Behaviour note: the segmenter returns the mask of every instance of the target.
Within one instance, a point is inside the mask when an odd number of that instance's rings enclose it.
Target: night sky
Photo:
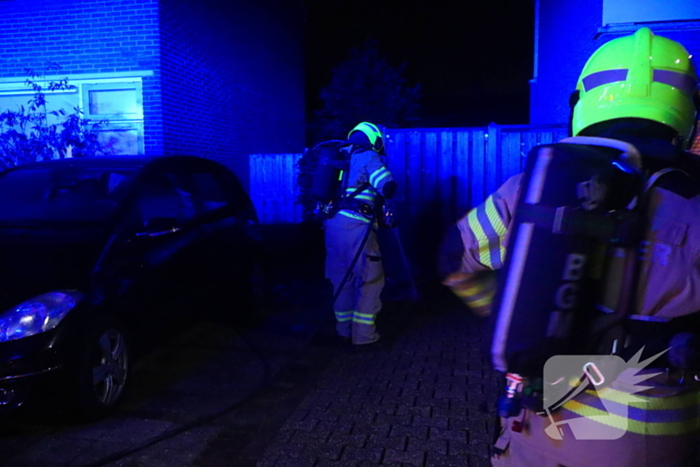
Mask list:
[[[377,40],[379,52],[393,65],[406,64],[405,76],[409,85],[420,83],[422,90],[422,119],[417,126],[431,127],[448,126],[482,126],[492,122],[500,124],[528,124],[529,80],[532,76],[534,41],[534,0],[494,0],[488,1],[460,0],[406,0],[400,1],[378,0],[305,0],[307,92],[307,109],[311,112],[320,108],[319,90],[330,82],[332,67],[348,58],[349,49],[361,46],[366,39]]]

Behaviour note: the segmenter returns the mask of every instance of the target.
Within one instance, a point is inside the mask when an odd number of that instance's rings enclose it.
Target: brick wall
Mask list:
[[[203,2],[175,1],[163,3],[161,13],[162,37],[162,80],[165,153],[175,153],[201,155],[216,159],[235,170],[245,185],[249,186],[249,155],[257,153],[280,153],[301,152],[304,141],[304,100],[303,65],[300,4],[279,0],[237,0],[235,10],[221,8],[229,2],[209,0]]]
[[[594,0],[583,2],[576,0],[539,0],[539,47],[535,73],[537,77],[531,88],[530,124],[541,124],[568,123],[570,112],[568,101],[570,94],[575,88],[578,77],[589,56],[605,42],[632,32],[605,33],[596,38],[599,29],[602,25],[602,16],[603,4],[602,0]],[[700,31],[696,29],[682,29],[682,23],[651,24],[651,29],[658,34],[680,42],[695,56],[700,56]]]
[[[7,0],[0,2],[0,77],[24,77],[26,67],[38,71],[43,70],[46,62],[54,62],[62,66],[59,74],[72,75],[137,71],[150,70],[155,75],[143,78],[144,106],[146,113],[144,133],[146,154],[162,154],[161,118],[156,103],[160,100],[157,70],[159,62],[158,0]]]
[[[42,69],[47,60],[58,63],[66,75],[151,71],[153,75],[143,77],[144,137],[146,155],[193,154],[218,160],[237,171],[245,186],[249,187],[248,160],[250,154],[302,152],[304,142],[304,94],[302,18],[301,2],[282,0],[204,0],[197,2],[184,0],[0,0],[0,77],[25,77],[25,68]]]

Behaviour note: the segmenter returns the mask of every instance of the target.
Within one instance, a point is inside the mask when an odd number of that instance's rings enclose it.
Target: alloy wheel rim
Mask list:
[[[104,332],[97,342],[97,346],[95,350],[92,377],[94,392],[99,402],[106,406],[113,404],[121,395],[124,389],[126,381],[128,368],[128,358],[126,344],[124,337],[117,330],[111,329]]]

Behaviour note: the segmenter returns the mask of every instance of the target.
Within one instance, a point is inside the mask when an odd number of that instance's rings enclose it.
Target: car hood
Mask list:
[[[83,230],[79,231],[67,230],[58,231],[54,230],[26,231],[0,229],[0,312],[36,295],[59,289],[86,289],[89,283],[89,276],[104,242],[104,234],[94,230]]]

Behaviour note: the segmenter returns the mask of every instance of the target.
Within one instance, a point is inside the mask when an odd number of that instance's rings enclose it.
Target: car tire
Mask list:
[[[75,405],[75,413],[81,419],[94,419],[103,417],[117,408],[124,399],[130,381],[131,363],[131,351],[128,338],[123,326],[116,318],[105,317],[99,321],[87,335],[84,342],[83,352],[77,370],[76,380],[77,386]]]

